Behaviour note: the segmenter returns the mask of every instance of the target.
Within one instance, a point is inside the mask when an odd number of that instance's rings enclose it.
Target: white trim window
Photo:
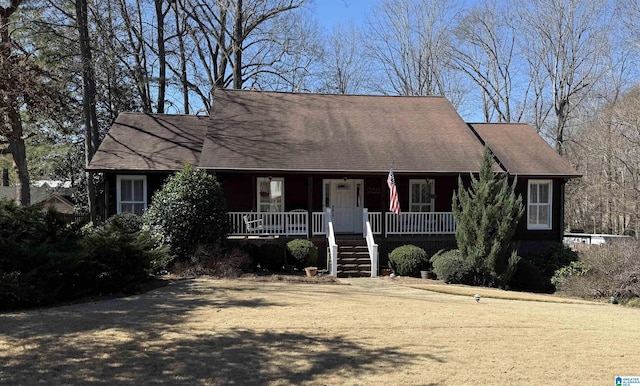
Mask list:
[[[117,175],[117,213],[133,213],[139,215],[143,214],[147,207],[147,180],[145,175]]]
[[[284,212],[284,178],[273,178],[257,177],[257,208],[258,212]]]
[[[435,196],[435,181],[432,179],[412,179],[409,181],[410,201],[409,212],[434,212]]]
[[[527,221],[528,229],[536,229],[547,230],[552,229],[552,185],[552,180],[530,180],[528,183],[528,194],[527,217]]]

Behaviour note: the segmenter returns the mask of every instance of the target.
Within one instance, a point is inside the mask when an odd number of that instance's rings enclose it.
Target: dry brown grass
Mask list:
[[[640,310],[605,304],[567,304],[547,302],[505,300],[486,297],[476,304],[470,296],[457,296],[416,289],[379,279],[360,279],[349,285],[302,285],[275,281],[194,279],[177,281],[168,286],[137,296],[40,310],[0,314],[0,384],[183,384],[187,385],[248,384],[314,384],[323,385],[346,384],[471,384],[594,385],[613,384],[614,375],[638,375],[640,371]]]

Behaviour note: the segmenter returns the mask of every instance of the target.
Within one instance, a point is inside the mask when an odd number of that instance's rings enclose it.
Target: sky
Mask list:
[[[355,24],[361,24],[365,19],[366,15],[372,8],[376,2],[375,0],[316,0],[314,6],[319,23],[329,31],[336,24],[343,23],[348,24],[352,22]]]

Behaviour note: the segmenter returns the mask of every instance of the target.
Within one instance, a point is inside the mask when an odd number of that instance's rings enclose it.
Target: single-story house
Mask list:
[[[495,169],[517,179],[517,192],[522,195],[527,208],[515,235],[516,242],[561,242],[563,237],[564,187],[567,180],[579,176],[575,169],[552,149],[529,125],[465,123],[448,99],[435,96],[421,97],[311,94],[230,90],[216,90],[210,116],[123,113],[116,120],[88,167],[91,171],[104,173],[106,216],[122,212],[142,213],[165,178],[188,163],[210,171],[221,182],[227,198],[232,236],[268,235],[283,237],[309,237],[328,247],[328,268],[335,274],[348,274],[350,268],[367,265],[372,276],[378,271],[377,249],[387,253],[392,247],[409,242],[438,249],[444,244],[455,244],[455,223],[452,212],[452,196],[458,185],[459,176],[468,183],[470,173],[477,172],[486,145],[492,150],[496,159]],[[389,211],[388,173],[393,166],[401,212],[396,214]],[[346,251],[342,255],[366,255],[367,264],[339,258],[340,250]]]
[[[42,183],[36,180],[30,188],[31,198],[30,204],[43,203],[44,208],[51,208],[63,214],[72,215],[75,213],[75,205],[72,196],[75,190],[74,188],[66,187],[54,187],[52,184]],[[17,194],[15,186],[11,186],[7,183],[0,187],[0,199],[5,199],[16,200]]]

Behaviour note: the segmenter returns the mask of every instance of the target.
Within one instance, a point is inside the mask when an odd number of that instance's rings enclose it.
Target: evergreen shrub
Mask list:
[[[533,265],[537,267],[543,277],[544,282],[544,291],[552,293],[556,290],[556,286],[552,283],[552,279],[556,272],[563,267],[569,266],[572,262],[576,262],[579,258],[577,253],[561,243],[550,245],[543,250],[536,253],[532,253],[525,256]]]
[[[258,257],[257,261],[261,268],[276,271],[282,270],[285,264],[286,256],[287,251],[284,245],[276,242],[268,242],[261,244],[258,248]]]
[[[394,249],[389,255],[389,263],[394,272],[398,275],[403,276],[419,276],[421,270],[426,270],[430,269],[429,261],[426,252],[421,248],[414,245],[404,245]]]
[[[464,266],[471,265],[475,273],[474,284],[505,287],[508,283],[513,266],[510,265],[510,244],[518,223],[524,212],[524,208],[521,195],[515,195],[516,179],[510,185],[508,179],[505,175],[493,171],[494,160],[492,152],[487,148],[484,153],[477,179],[472,173],[470,186],[467,190],[459,177],[458,190],[453,194],[452,205],[456,226],[456,240],[460,255],[466,262]]]
[[[524,258],[520,258],[517,262],[514,273],[509,283],[509,289],[521,291],[534,292],[547,292],[548,288],[547,283],[541,271],[530,261]]]
[[[461,255],[459,250],[451,250],[447,251],[440,251],[430,259],[434,272],[439,280],[443,280],[445,283],[452,284],[474,284],[475,272],[474,267],[465,259]]]
[[[172,254],[182,261],[192,258],[197,245],[201,244],[220,245],[224,243],[229,228],[227,215],[226,202],[221,186],[214,177],[203,170],[196,169],[187,164],[183,169],[167,179],[161,189],[154,194],[151,205],[143,217],[145,227],[151,230],[158,238],[162,245],[168,245]]]
[[[142,230],[143,224],[143,220],[141,216],[131,213],[122,213],[109,217],[105,222],[105,226],[109,226],[112,222],[116,221],[120,224],[118,226],[123,230],[127,232],[132,233]]]
[[[156,242],[149,231],[132,231],[128,216],[124,216],[124,221],[118,216],[107,221],[104,226],[87,235],[80,241],[82,261],[82,269],[79,275],[90,282],[81,283],[97,292],[109,293],[122,291],[127,292],[134,291],[139,285],[153,274],[164,269],[171,259],[167,247],[156,247]]]
[[[295,260],[295,265],[301,268],[310,266],[314,266],[317,264],[318,254],[318,248],[310,240],[304,239],[295,239],[287,243],[287,248],[289,253]]]

